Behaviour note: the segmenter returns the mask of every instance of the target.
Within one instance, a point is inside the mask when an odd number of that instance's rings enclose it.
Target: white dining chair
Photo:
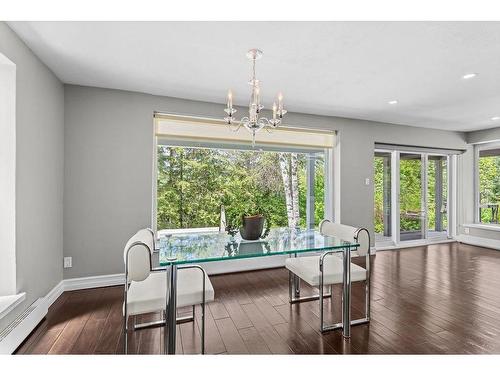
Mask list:
[[[125,277],[123,314],[124,318],[124,353],[128,353],[128,318],[134,316],[134,330],[161,326],[165,324],[166,288],[166,274],[164,269],[152,269],[152,257],[155,247],[155,239],[154,232],[149,229],[142,229],[129,239],[124,249]],[[184,323],[195,320],[195,305],[201,305],[201,353],[205,354],[205,307],[206,303],[214,300],[214,289],[204,269],[197,265],[178,266],[177,295],[177,308],[192,306],[192,316],[177,318],[177,323]],[[163,320],[139,324],[135,324],[135,317],[139,314],[160,312]]]
[[[289,272],[289,300],[290,304],[314,300],[319,300],[320,314],[320,331],[324,332],[341,327],[343,323],[336,323],[328,326],[324,326],[324,309],[323,298],[332,298],[332,285],[343,283],[343,260],[340,253],[328,251],[320,255],[295,257],[285,259],[285,265]],[[357,228],[345,225],[333,223],[328,220],[324,220],[319,224],[320,233],[329,236],[334,236],[344,241],[359,243],[357,250],[351,252],[351,257],[365,257],[365,268],[351,262],[351,282],[365,281],[365,317],[351,321],[351,325],[366,323],[370,321],[370,238],[368,230],[364,228]],[[304,281],[310,285],[319,289],[318,295],[300,297],[300,280]],[[329,290],[325,295],[324,290],[325,284]]]

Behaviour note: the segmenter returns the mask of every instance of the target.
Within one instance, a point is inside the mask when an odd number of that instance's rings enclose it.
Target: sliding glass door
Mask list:
[[[399,175],[400,191],[399,197],[400,215],[400,241],[419,240],[425,238],[425,228],[426,214],[424,196],[425,185],[424,182],[425,160],[422,154],[414,153],[400,153]]]
[[[449,165],[449,155],[421,152],[415,152],[408,150],[376,150],[374,156],[374,227],[376,243],[381,247],[414,241],[433,240],[439,240],[448,238]]]
[[[374,159],[374,199],[375,203],[374,210],[374,227],[376,242],[392,242],[392,223],[391,221],[392,203],[391,184],[392,186],[391,175],[391,169],[392,157],[391,152],[383,151],[376,151]]]
[[[447,235],[448,221],[448,161],[446,156],[440,155],[428,155],[427,176],[427,229],[429,238],[441,238]]]

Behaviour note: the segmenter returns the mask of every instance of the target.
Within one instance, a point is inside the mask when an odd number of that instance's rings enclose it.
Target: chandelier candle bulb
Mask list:
[[[232,91],[230,90],[228,91],[227,100],[227,105],[228,109],[232,110]]]
[[[277,108],[276,102],[274,102],[273,105],[273,120],[276,120],[276,116]]]

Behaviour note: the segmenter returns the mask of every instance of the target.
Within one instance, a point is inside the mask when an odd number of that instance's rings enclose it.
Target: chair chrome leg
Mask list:
[[[206,274],[204,269],[200,267],[202,274],[203,279],[202,286],[202,317],[201,338],[201,345],[202,347],[201,350],[203,356],[205,353],[205,315],[206,293]],[[193,317],[194,315],[194,309],[193,311]]]
[[[289,286],[289,303],[292,304],[317,300],[319,299],[319,294],[315,295],[306,296],[300,297],[300,285],[297,289],[295,285],[295,278],[300,279],[289,270],[288,288]],[[323,298],[327,298],[331,297],[331,287],[330,285],[327,294],[323,294]],[[298,295],[295,293],[298,288]]]
[[[134,330],[139,330],[148,328],[152,328],[165,326],[165,319],[161,320],[136,324],[134,326]],[[193,314],[192,316],[178,317],[176,319],[176,324],[181,324],[194,321],[195,317]],[[164,313],[162,313],[163,315],[164,317]]]
[[[293,291],[294,297],[295,299],[300,297],[300,279],[298,276],[294,275],[293,280]]]
[[[128,319],[127,315],[125,315],[124,320],[124,353],[125,355],[128,354],[128,325],[127,321]]]
[[[319,299],[320,319],[320,331],[323,333],[338,329],[343,329],[343,334],[347,339],[350,335],[350,327],[356,325],[365,324],[370,322],[370,260],[368,254],[367,261],[367,274],[365,288],[365,318],[351,320],[349,307],[350,303],[350,287],[351,282],[350,277],[350,252],[346,252],[347,256],[344,255],[343,263],[344,277],[347,276],[347,280],[343,280],[343,285],[347,284],[347,288],[343,288],[342,303],[342,321],[328,325],[324,325],[324,299],[329,297],[333,298],[333,289],[332,285],[328,285],[328,293],[324,294],[324,285],[323,258],[332,252],[327,252],[322,255],[320,259],[320,271],[319,294],[314,296],[307,296],[294,298],[294,294],[296,290],[295,275],[289,270],[289,297],[290,303],[295,303]],[[346,328],[343,323],[345,321],[351,321],[350,326]]]
[[[205,354],[205,301],[204,301],[201,306],[202,311],[201,322],[202,325],[201,330],[201,339],[202,351],[201,349],[202,354]]]
[[[369,319],[370,311],[370,304],[369,297],[370,299],[369,290],[369,282],[367,281],[365,281],[365,318],[368,319]]]
[[[370,253],[369,250],[366,256],[365,261],[366,272],[367,272],[365,283],[365,317],[368,322],[370,320],[371,308],[371,277],[370,275],[371,271],[370,272],[371,264]]]
[[[124,355],[128,354],[128,314],[127,303],[128,301],[127,296],[127,292],[128,286],[126,281],[125,282],[124,289],[124,312],[123,310],[124,316],[123,328],[124,340]],[[128,275],[126,271],[126,276],[125,281],[127,280]]]
[[[205,316],[206,294],[206,271],[201,267],[197,265],[191,265],[182,267],[183,269],[190,268],[196,268],[200,270],[202,274],[202,300],[201,307],[202,311],[201,324],[201,354],[205,354]],[[193,304],[193,318],[194,320],[195,312],[195,307]]]

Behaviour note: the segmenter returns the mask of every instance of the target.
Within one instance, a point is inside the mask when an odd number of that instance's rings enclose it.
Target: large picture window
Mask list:
[[[476,165],[477,175],[477,179],[476,183],[477,189],[476,193],[477,221],[480,223],[499,224],[498,210],[500,202],[500,144],[492,144],[477,146],[477,161]]]
[[[325,181],[324,152],[261,151],[217,148],[213,147],[195,147],[172,145],[157,145],[157,230],[174,229],[211,228],[219,226],[221,205],[234,212],[248,213],[256,209],[265,212],[273,227],[315,227],[324,217]]]
[[[246,130],[232,131],[220,120],[154,113],[155,135],[155,173],[154,180],[155,192],[153,200],[153,225],[158,232],[173,231],[209,231],[221,229],[239,222],[242,215],[264,214],[271,227],[315,228],[323,218],[333,219],[332,162],[335,133],[330,131],[281,126],[270,131],[257,132],[253,147],[250,135]]]

